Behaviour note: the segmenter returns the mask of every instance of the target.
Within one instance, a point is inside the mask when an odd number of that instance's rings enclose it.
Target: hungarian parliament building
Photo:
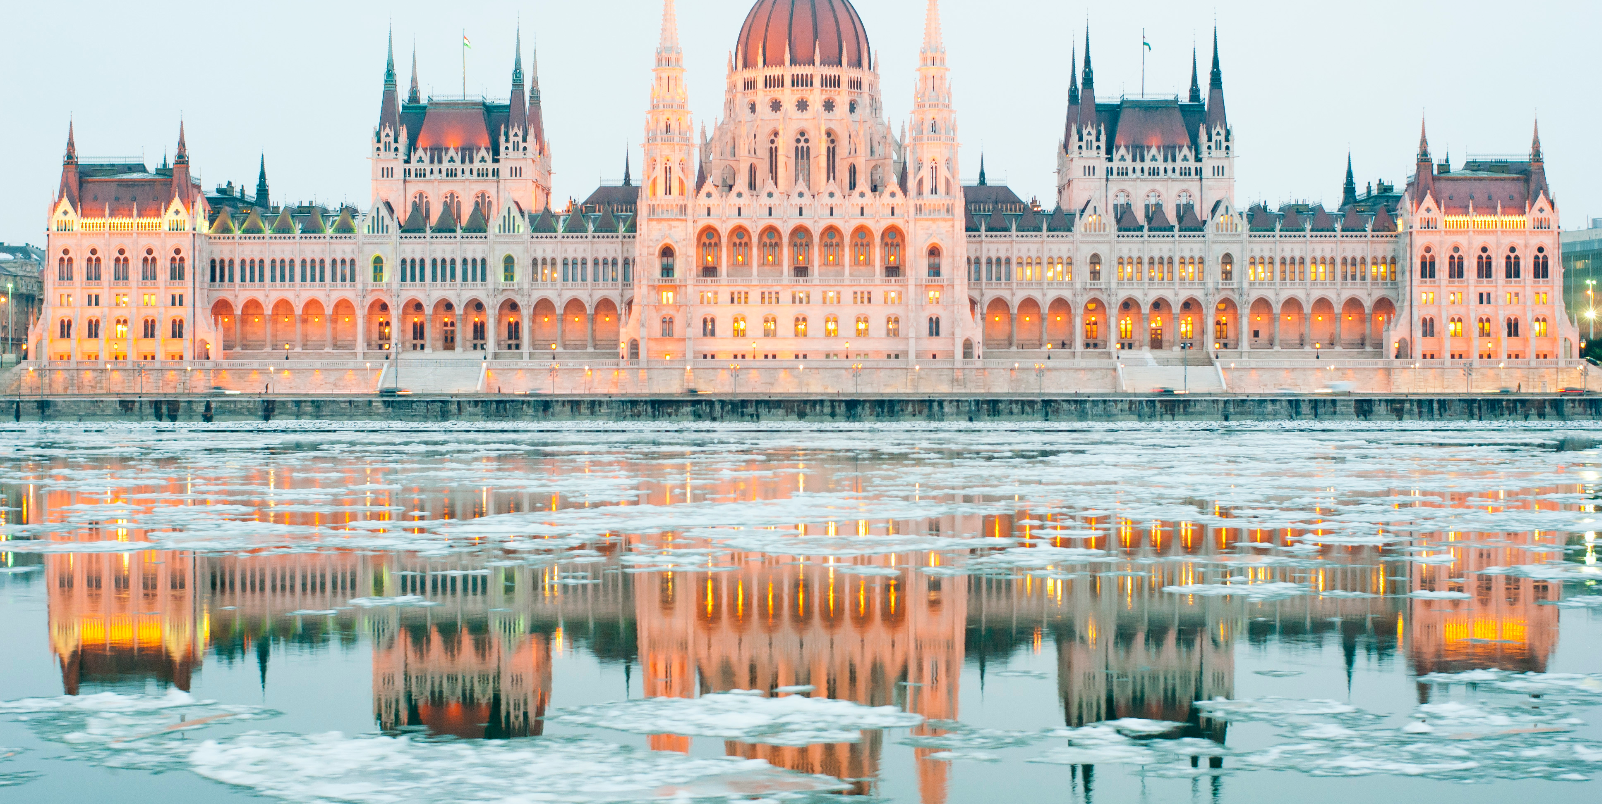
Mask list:
[[[596,362],[623,367],[692,368],[737,362],[854,360],[880,367],[964,368],[1001,360],[1111,362],[1131,350],[1152,354],[1202,350],[1217,360],[1343,359],[1421,363],[1552,365],[1575,357],[1578,335],[1562,309],[1559,228],[1535,125],[1527,157],[1433,161],[1423,124],[1413,173],[1402,184],[1354,181],[1351,161],[1339,204],[1238,205],[1235,192],[1237,141],[1228,116],[1217,36],[1204,85],[1195,60],[1185,96],[1098,97],[1089,35],[1072,57],[1064,126],[1054,155],[1057,195],[1048,206],[985,179],[964,183],[959,128],[936,0],[930,0],[918,57],[898,56],[918,77],[908,117],[893,124],[881,97],[879,61],[849,0],[758,0],[741,25],[727,68],[723,105],[711,128],[693,120],[673,0],[665,1],[637,176],[566,202],[555,198],[537,65],[514,54],[507,100],[420,95],[415,57],[404,94],[392,47],[370,143],[371,200],[365,208],[282,203],[270,195],[264,169],[256,187],[201,187],[180,126],[174,160],[154,169],[133,161],[80,158],[70,125],[59,187],[49,213],[46,308],[29,340],[36,361],[383,360],[396,351],[467,360]]]

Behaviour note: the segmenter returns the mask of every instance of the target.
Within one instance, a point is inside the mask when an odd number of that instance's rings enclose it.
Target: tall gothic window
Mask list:
[[[795,163],[795,186],[811,186],[811,149],[809,137],[806,131],[799,131],[796,138],[794,151]]]
[[[768,154],[768,178],[771,183],[778,185],[778,133],[772,133],[769,141]]]
[[[836,139],[833,132],[826,132],[826,139],[825,167],[826,171],[826,182],[833,182],[837,180],[836,169]]]

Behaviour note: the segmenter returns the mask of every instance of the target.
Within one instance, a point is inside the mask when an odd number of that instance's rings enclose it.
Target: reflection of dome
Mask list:
[[[736,48],[738,69],[785,65],[788,45],[792,64],[813,65],[816,48],[820,64],[865,69],[869,67],[870,54],[866,31],[860,18],[848,0],[758,0],[743,24]]]

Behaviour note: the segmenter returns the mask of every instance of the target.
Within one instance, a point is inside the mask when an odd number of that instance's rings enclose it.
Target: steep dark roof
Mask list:
[[[1358,211],[1356,207],[1349,206],[1346,210],[1340,226],[1341,231],[1346,232],[1361,232],[1365,231],[1367,227],[1367,223],[1364,217]]]
[[[1336,222],[1328,212],[1322,206],[1315,206],[1312,218],[1310,230],[1320,232],[1329,232],[1336,231]]]
[[[405,222],[402,223],[401,230],[404,233],[423,233],[427,232],[428,228],[427,220],[419,204],[415,200]]]
[[[1048,220],[1047,230],[1051,232],[1069,232],[1073,230],[1074,223],[1072,215],[1067,214],[1061,206],[1054,209]]]
[[[1250,231],[1259,232],[1267,232],[1274,231],[1276,227],[1276,216],[1266,206],[1259,204],[1250,208],[1248,214]]]
[[[1282,231],[1303,231],[1305,228],[1305,220],[1299,213],[1298,208],[1294,205],[1283,206],[1281,226]]]
[[[478,203],[476,203],[468,219],[463,225],[461,230],[466,233],[485,233],[488,229],[486,220],[482,209]]]
[[[1382,207],[1378,211],[1373,221],[1371,231],[1374,232],[1396,232],[1398,229],[1397,223],[1386,207]]]
[[[1182,231],[1194,232],[1197,231],[1202,231],[1206,228],[1205,223],[1196,213],[1194,206],[1190,205],[1186,205],[1182,209],[1178,227]]]
[[[458,222],[453,205],[449,203],[442,204],[440,213],[430,230],[438,232],[440,231],[453,232],[458,229]]]
[[[252,209],[244,222],[239,228],[239,232],[243,234],[266,234],[267,230],[259,214],[258,210]]]
[[[1150,230],[1161,230],[1168,231],[1174,229],[1174,224],[1170,222],[1163,205],[1155,205],[1147,225]]]
[[[302,221],[301,230],[304,233],[315,234],[321,234],[325,232],[325,224],[322,217],[321,210],[317,207],[309,207]]]
[[[1139,231],[1143,228],[1143,224],[1137,217],[1129,206],[1120,207],[1120,213],[1116,222],[1116,228],[1121,231]]]
[[[355,234],[357,230],[352,208],[346,207],[341,209],[341,213],[332,228],[332,231],[337,234]]]
[[[290,207],[282,207],[272,226],[272,232],[275,234],[296,234],[296,229],[295,224],[290,212]]]
[[[557,228],[556,221],[549,207],[536,216],[531,225],[531,231],[535,233],[552,234],[557,233]]]
[[[235,233],[235,228],[228,207],[218,208],[218,212],[209,231],[212,234],[231,234]]]

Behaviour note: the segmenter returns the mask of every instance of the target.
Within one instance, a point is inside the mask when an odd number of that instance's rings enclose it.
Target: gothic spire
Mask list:
[[[60,183],[58,189],[57,201],[66,200],[75,210],[79,207],[79,187],[78,162],[72,121],[69,119],[69,130]]]
[[[189,161],[183,121],[181,119],[176,153],[172,167],[170,186],[169,200],[176,198],[181,199],[187,206],[189,201],[191,189],[191,181],[189,169]]]
[[[76,163],[77,159],[73,122],[69,119],[69,130],[64,161]]]
[[[923,43],[921,48],[922,64],[926,66],[945,66],[945,49],[942,41],[938,3],[937,0],[928,0]]]
[[[1198,103],[1202,100],[1198,78],[1197,59],[1196,47],[1194,47],[1192,58],[1192,69],[1191,80],[1188,99],[1188,103]]]
[[[1531,146],[1531,154],[1530,158],[1532,162],[1540,162],[1543,160],[1538,129],[1538,124],[1536,119],[1534,118],[1533,134]]]
[[[412,104],[417,104],[421,102],[421,98],[418,78],[416,48],[415,44],[412,55],[411,76],[411,80],[410,87],[407,99],[407,103]]]
[[[1355,203],[1357,199],[1356,194],[1356,186],[1352,166],[1351,151],[1348,155],[1347,164],[1341,207],[1347,207]]]
[[[1206,128],[1211,132],[1217,129],[1229,130],[1223,95],[1223,82],[1219,59],[1218,32],[1216,27],[1213,34],[1213,51],[1209,93],[1205,121]]]
[[[1425,122],[1423,116],[1421,124],[1421,131],[1417,153],[1417,162],[1430,162],[1429,148],[1427,139]]]
[[[680,47],[677,34],[677,20],[675,9],[674,0],[664,0],[659,46],[657,50],[657,67],[682,67]]]
[[[380,119],[378,128],[382,131],[385,127],[389,127],[392,131],[399,132],[399,104],[397,96],[397,86],[393,55],[393,31],[387,35],[387,61],[381,105]]]
[[[1537,202],[1539,197],[1549,193],[1536,120],[1534,118],[1534,126],[1530,162],[1528,200],[1529,205]],[[1552,205],[1552,196],[1549,201]]]
[[[1079,103],[1079,87],[1078,76],[1076,70],[1076,56],[1075,47],[1072,43],[1071,67],[1070,103],[1073,105]]]
[[[524,131],[527,127],[527,103],[524,88],[524,77],[521,60],[521,29],[515,32],[515,58],[511,81],[511,87],[509,99],[509,110],[508,127],[515,131]]]
[[[1094,131],[1098,124],[1094,84],[1094,74],[1091,59],[1091,51],[1089,29],[1089,24],[1086,31],[1085,47],[1086,51],[1082,56],[1083,62],[1079,101],[1079,107],[1077,111],[1077,124],[1085,130]],[[1092,139],[1096,134],[1089,134],[1088,140]]]
[[[626,146],[626,153],[622,185],[626,187],[632,186],[630,170],[630,160],[628,148]]]
[[[259,175],[256,187],[255,204],[260,207],[267,208],[270,200],[268,183],[265,171],[265,153],[260,158]]]
[[[175,156],[175,163],[188,163],[188,157],[184,123],[181,119],[180,126],[180,131],[177,144],[177,150]]]
[[[980,158],[980,164],[978,180],[978,186],[985,186],[987,185],[984,161],[984,155],[982,151]]]

